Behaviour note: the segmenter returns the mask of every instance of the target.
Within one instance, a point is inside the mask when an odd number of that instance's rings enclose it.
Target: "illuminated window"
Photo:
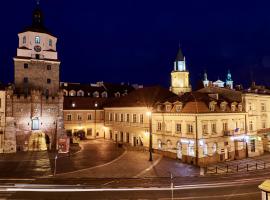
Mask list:
[[[39,120],[37,119],[33,119],[32,122],[32,130],[39,130]]]
[[[182,108],[182,106],[180,105],[176,105],[176,112],[180,112]]]
[[[40,37],[38,36],[35,37],[35,42],[36,44],[40,44]]]

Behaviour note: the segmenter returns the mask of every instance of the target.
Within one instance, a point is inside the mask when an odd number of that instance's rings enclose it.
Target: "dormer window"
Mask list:
[[[26,36],[23,36],[23,44],[26,44]]]
[[[182,106],[180,105],[176,105],[176,112],[181,112]]]
[[[157,105],[157,111],[160,112],[162,111],[162,105]]]
[[[84,92],[81,90],[80,89],[77,93],[77,96],[84,96]]]
[[[99,91],[98,93],[97,91],[93,93],[93,96],[97,98],[99,97]]]
[[[171,105],[166,105],[166,112],[170,112],[171,110]]]
[[[36,44],[40,44],[40,37],[38,36],[35,37],[35,42]]]
[[[211,112],[214,112],[215,110],[215,105],[216,103],[215,102],[211,102],[209,105],[209,108]]]
[[[238,111],[242,112],[243,110],[242,104],[239,104],[238,107]]]
[[[120,93],[118,91],[116,94],[115,92],[115,97],[120,97]]]
[[[49,46],[52,47],[52,39],[49,39]]]
[[[108,96],[107,92],[103,92],[102,94],[102,98],[107,98]]]
[[[221,111],[225,111],[226,109],[227,102],[226,104],[226,102],[222,102],[220,105],[220,107]]]
[[[231,110],[233,113],[236,109],[236,106],[234,105],[235,104],[231,105]]]

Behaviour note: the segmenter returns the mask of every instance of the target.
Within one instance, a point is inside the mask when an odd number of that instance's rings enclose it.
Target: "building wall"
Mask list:
[[[254,134],[258,134],[262,138],[264,146],[264,150],[269,151],[270,151],[270,123],[269,119],[270,115],[270,95],[257,94],[251,93],[246,93],[248,94],[243,94],[243,99],[245,107],[245,108],[248,114],[247,117],[247,127],[249,132]]]
[[[6,115],[7,119],[5,135],[5,139],[6,147],[5,152],[20,151],[37,150],[44,150],[45,137],[48,137],[50,141],[50,145],[49,148],[56,148],[57,140],[60,135],[64,134],[63,115],[63,94],[60,92],[57,97],[53,98],[51,97],[47,98],[39,91],[32,90],[31,95],[27,96],[14,94],[12,89],[8,89],[6,95]],[[35,133],[39,134],[42,141],[34,141],[38,138],[32,137]],[[38,127],[37,131],[34,127],[35,121]],[[43,145],[42,149],[40,145]]]
[[[5,95],[5,91],[1,91],[0,89],[0,153],[3,153],[4,141],[4,135],[5,119],[5,97],[6,99]]]
[[[104,111],[102,110],[64,110],[64,119],[65,129],[67,133],[74,135],[77,131],[81,131],[85,132],[86,139],[104,138],[105,131],[104,124]]]
[[[146,113],[150,110],[145,107],[128,107],[124,108],[118,107],[120,108],[105,108],[105,119],[106,135],[106,139],[110,139],[116,142],[124,143],[133,146],[138,146],[147,148],[149,145],[149,117]],[[135,121],[133,116],[136,116],[136,121]],[[121,121],[121,115],[123,116]]]
[[[198,154],[198,161],[199,165],[205,165],[222,161],[243,158],[247,156],[255,156],[263,153],[262,143],[259,137],[255,134],[246,133],[245,129],[246,125],[246,113],[203,113],[201,114],[153,113],[153,148],[160,152],[164,152],[171,157],[177,158],[185,162],[195,164],[196,162],[196,154]],[[181,124],[181,131],[177,131],[176,124]],[[228,129],[224,130],[222,125],[226,121]],[[192,125],[192,132],[187,130],[189,125]],[[215,131],[213,131],[212,124],[215,124]],[[196,153],[196,148],[198,145],[198,153]],[[255,147],[253,144],[255,141]]]

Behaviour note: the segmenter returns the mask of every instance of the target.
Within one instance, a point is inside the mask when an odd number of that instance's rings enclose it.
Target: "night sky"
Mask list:
[[[179,41],[187,62],[188,68],[194,88],[197,80],[202,79],[203,71],[207,70],[209,79],[216,81],[218,77],[224,81],[228,69],[230,69],[235,83],[241,83],[247,86],[253,79],[259,84],[270,85],[270,1],[217,0],[213,1],[202,0],[120,0],[99,0],[95,1],[85,0],[41,0],[41,7],[44,13],[46,26],[52,33],[58,37],[58,47],[59,57],[62,62],[61,67],[61,80],[71,82],[82,82],[86,83],[99,81],[114,82],[125,82],[152,85],[159,84],[168,87],[170,82],[170,73],[173,68],[173,62],[178,51]],[[0,80],[6,83],[13,81],[13,60],[18,44],[17,33],[21,31],[32,22],[32,12],[35,7],[35,0],[2,0],[0,4],[1,39],[0,54]]]

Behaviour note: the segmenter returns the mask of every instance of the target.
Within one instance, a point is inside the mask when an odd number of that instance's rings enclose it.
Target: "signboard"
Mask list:
[[[67,136],[61,136],[58,141],[58,147],[59,151],[57,152],[62,153],[69,153],[70,143],[70,138]]]

